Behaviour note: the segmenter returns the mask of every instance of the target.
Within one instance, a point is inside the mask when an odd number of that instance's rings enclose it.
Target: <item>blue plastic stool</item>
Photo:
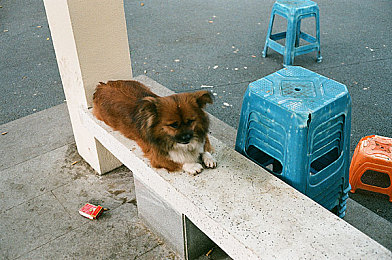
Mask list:
[[[317,51],[317,61],[320,62],[322,61],[320,50],[320,34],[319,11],[318,3],[308,0],[277,0],[273,6],[265,45],[262,56],[266,58],[268,47],[271,48],[284,56],[283,65],[292,65],[294,61],[295,56],[305,54],[310,52]],[[316,38],[300,30],[301,26],[301,19],[307,18],[309,17],[315,17],[316,25]],[[287,19],[287,31],[275,34],[271,34],[274,20],[276,14],[281,16]],[[310,43],[303,46],[299,46],[300,38]],[[282,45],[276,41],[285,38],[286,40],[285,46]]]
[[[346,203],[349,190],[349,152],[351,121],[351,99],[346,86],[330,79],[298,66],[287,66],[287,67],[252,83],[248,87],[244,96],[235,149],[326,208],[335,211],[341,217],[345,216]]]

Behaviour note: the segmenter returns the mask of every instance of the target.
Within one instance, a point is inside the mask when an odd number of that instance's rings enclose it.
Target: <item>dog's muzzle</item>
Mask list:
[[[184,144],[188,144],[191,140],[193,137],[193,133],[191,132],[184,132],[186,133],[182,133],[176,136],[176,138],[175,138],[178,143]]]

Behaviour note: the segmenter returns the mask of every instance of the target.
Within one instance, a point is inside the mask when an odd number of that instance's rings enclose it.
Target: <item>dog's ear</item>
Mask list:
[[[211,92],[209,91],[203,90],[205,91],[198,91],[194,93],[196,100],[196,101],[200,108],[204,108],[205,107],[207,103],[212,104],[213,102],[213,96]]]
[[[146,130],[150,128],[154,123],[156,118],[157,112],[157,99],[153,97],[144,97],[140,102],[139,106],[139,110],[137,114],[137,124],[139,124],[140,128],[143,129],[143,128]]]

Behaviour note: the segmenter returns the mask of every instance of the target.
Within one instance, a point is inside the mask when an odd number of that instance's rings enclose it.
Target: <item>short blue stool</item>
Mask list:
[[[317,3],[309,0],[277,0],[273,6],[265,45],[262,56],[266,57],[268,48],[272,49],[284,56],[283,65],[292,65],[294,61],[295,56],[305,54],[310,52],[317,51],[317,61],[320,62],[322,61],[320,50],[320,33],[319,10]],[[315,17],[316,31],[316,38],[310,35],[301,31],[301,20],[310,17]],[[287,19],[287,31],[274,34],[271,34],[274,21],[275,15],[281,16]],[[310,43],[299,47],[300,38]],[[285,47],[276,41],[283,39],[286,38]]]
[[[342,218],[345,214],[349,188],[349,152],[351,121],[351,98],[345,85],[298,66],[287,66],[287,67],[249,84],[244,96],[235,149],[329,210],[333,211]]]

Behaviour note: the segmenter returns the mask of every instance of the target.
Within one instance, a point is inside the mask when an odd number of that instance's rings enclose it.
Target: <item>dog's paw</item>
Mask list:
[[[202,154],[202,160],[204,164],[207,168],[215,168],[217,166],[217,162],[213,156],[208,152],[206,152]]]
[[[201,164],[197,163],[185,163],[182,168],[183,168],[184,171],[190,174],[195,175],[199,174],[203,169],[203,166]]]

